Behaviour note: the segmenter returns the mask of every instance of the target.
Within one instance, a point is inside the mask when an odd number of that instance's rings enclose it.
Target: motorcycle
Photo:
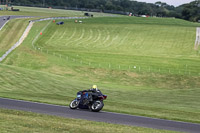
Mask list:
[[[107,97],[107,95],[100,94],[94,95],[90,95],[89,93],[91,92],[79,92],[78,91],[77,96],[70,104],[69,107],[72,109],[78,109],[76,108],[83,109],[89,109],[89,110],[94,112],[98,112],[102,109],[104,105],[103,100],[105,100]]]

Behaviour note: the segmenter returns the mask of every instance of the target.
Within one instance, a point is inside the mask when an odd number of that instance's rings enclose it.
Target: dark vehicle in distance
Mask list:
[[[10,16],[6,17],[4,17],[3,20],[9,20],[10,18]]]
[[[58,25],[63,25],[65,23],[62,21],[55,23]]]
[[[88,13],[84,13],[84,16],[93,17],[93,14]]]
[[[20,9],[15,9],[12,7],[11,6],[11,11],[20,11]]]

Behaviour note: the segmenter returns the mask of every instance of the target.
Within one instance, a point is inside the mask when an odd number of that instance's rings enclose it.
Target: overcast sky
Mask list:
[[[141,2],[154,3],[158,1],[164,2],[170,5],[178,6],[186,3],[190,3],[192,1],[196,1],[194,0],[137,0],[135,1]]]

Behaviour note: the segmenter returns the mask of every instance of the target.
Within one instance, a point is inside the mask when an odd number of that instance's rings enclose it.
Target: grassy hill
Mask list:
[[[101,87],[102,92],[108,95],[108,99],[105,101],[105,105],[104,110],[118,112],[148,116],[162,118],[186,121],[199,122],[200,115],[199,114],[200,109],[199,102],[199,95],[200,91],[198,87],[199,85],[199,79],[194,77],[175,77],[170,75],[166,76],[158,75],[151,74],[146,76],[133,73],[125,73],[125,74],[134,76],[131,81],[128,76],[120,77],[120,79],[116,78],[108,78],[104,80],[98,78],[94,80]],[[42,102],[64,105],[67,105],[75,96],[77,91],[89,88],[94,81],[92,78],[84,81],[82,74],[87,74],[81,71],[80,78],[75,79],[71,76],[63,76],[35,70],[25,69],[21,67],[10,66],[4,65],[0,65],[0,96],[3,97],[28,100]],[[180,89],[173,88],[173,83],[176,87],[182,85],[188,87]],[[124,74],[124,72],[117,72],[119,73],[112,76],[120,76]],[[125,84],[129,79],[132,83],[132,85]],[[174,82],[175,79],[177,83]],[[128,79],[124,79],[127,77]],[[92,76],[93,74],[89,75]],[[122,83],[115,83],[120,82]]]
[[[98,66],[116,69],[120,68],[126,70],[131,68],[129,67],[137,66],[142,71],[149,71],[149,67],[155,71],[169,72],[169,69],[175,73],[185,73],[185,71],[189,72],[185,67],[189,67],[191,73],[199,75],[200,71],[198,61],[195,60],[198,59],[199,55],[194,49],[194,45],[196,25],[185,21],[169,19],[143,18],[102,18],[88,19],[84,20],[83,24],[75,24],[73,20],[66,21],[66,25],[60,27],[52,23],[48,27],[44,33],[34,45],[48,51],[48,52],[60,54],[65,57],[75,58],[76,61],[87,64],[92,63],[95,67]],[[180,24],[176,24],[180,21]]]
[[[200,72],[199,54],[199,51],[195,51],[194,48],[195,33],[197,24],[181,20],[168,19],[146,18],[112,17],[114,18],[99,18],[85,19],[83,23],[81,24],[74,23],[74,20],[65,20],[65,25],[59,26],[54,23],[47,24],[48,22],[37,23],[34,27],[27,43],[31,43],[34,48],[40,50],[50,55],[56,55],[59,57],[63,57],[70,65],[83,66],[98,68],[110,69],[119,70],[117,69],[130,71],[143,72],[170,73],[181,75],[194,75],[199,76]],[[47,26],[43,33],[39,38],[35,38],[44,26]]]
[[[30,7],[18,6],[14,6],[13,5],[14,9],[18,9],[21,11],[17,12],[19,11],[9,11],[11,10],[10,7],[8,11],[3,10],[5,11],[0,11],[0,15],[21,15],[30,16],[47,17],[53,17],[60,16],[58,17],[64,16],[68,16],[72,17],[77,16],[83,16],[84,14],[84,12],[82,11],[69,10],[57,9],[40,8],[36,7]],[[92,12],[92,14],[96,17],[106,16],[110,16],[111,14],[98,13]],[[1,8],[5,7],[2,5],[0,5]]]
[[[74,20],[64,20],[65,24],[59,26],[52,22],[46,21],[35,23],[30,33],[22,45],[15,50],[0,66],[0,96],[21,99],[66,105],[74,98],[77,91],[90,88],[92,84],[97,84],[103,93],[107,94],[108,98],[105,102],[105,110],[110,111],[169,119],[196,122],[200,123],[200,107],[199,103],[200,85],[200,67],[199,51],[194,51],[194,45],[196,29],[197,24],[177,19],[159,18],[116,17],[102,17],[98,18],[84,19],[82,24],[78,23],[74,23]],[[41,30],[44,30],[43,34],[39,35]]]
[[[10,48],[17,42],[23,33],[25,29],[28,24],[28,19],[15,19],[17,20],[12,20],[4,26],[4,27],[0,32],[0,56],[1,56]]]

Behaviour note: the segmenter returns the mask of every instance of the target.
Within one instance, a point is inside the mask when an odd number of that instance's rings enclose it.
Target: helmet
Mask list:
[[[98,91],[97,85],[93,85],[92,88],[92,89],[96,89],[94,90]]]
[[[97,85],[94,85],[93,84],[92,89],[97,89]]]

